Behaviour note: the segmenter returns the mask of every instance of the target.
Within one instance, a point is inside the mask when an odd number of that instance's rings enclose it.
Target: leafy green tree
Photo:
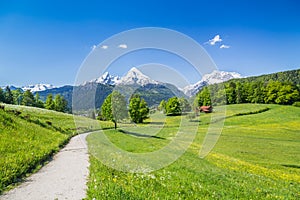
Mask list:
[[[46,99],[45,106],[46,109],[53,110],[55,109],[55,102],[53,100],[53,95],[51,94],[49,94]]]
[[[180,104],[181,111],[184,112],[190,112],[191,110],[191,106],[187,99],[186,99],[182,97],[183,98],[180,98],[178,99]]]
[[[281,86],[278,92],[277,97],[275,101],[278,104],[290,105],[299,100],[299,96],[300,98],[299,92],[296,87],[290,84],[286,84]]]
[[[17,89],[13,91],[12,91],[14,102],[14,104],[19,105],[21,104],[23,96],[23,90],[19,88]]]
[[[162,100],[159,105],[158,108],[159,111],[163,111],[165,114],[165,110],[166,102],[165,100]]]
[[[40,97],[38,91],[35,95],[35,106],[40,108],[44,108],[44,104],[43,101],[40,100]]]
[[[267,87],[265,89],[265,97],[264,99],[265,103],[275,103],[276,98],[277,100],[279,89],[280,91],[281,83],[277,81],[270,81],[267,85]]]
[[[198,106],[206,106],[211,105],[210,91],[209,91],[208,87],[204,87],[197,95],[196,99],[197,99],[196,101],[198,102]]]
[[[108,120],[112,121],[114,118],[113,119],[112,108],[112,103],[111,98],[112,94],[109,94],[104,101],[101,107],[101,113],[104,120]]]
[[[143,121],[144,120],[148,118],[149,110],[148,106],[145,100],[140,97],[139,95],[135,94],[131,97],[129,105],[129,113],[131,118],[133,122],[138,123],[142,123]]]
[[[3,91],[1,87],[0,89],[0,102],[5,102],[5,96]]]
[[[114,119],[115,122],[118,122],[128,117],[128,112],[125,97],[121,93],[117,91],[113,91],[112,94],[111,101],[112,99],[112,112]],[[117,128],[117,123],[115,123],[115,128]]]
[[[21,105],[30,106],[35,106],[35,100],[33,95],[30,90],[26,90],[23,95],[22,102],[21,100]]]
[[[11,91],[9,86],[6,86],[4,96],[5,94],[5,103],[9,104],[13,104],[13,95]]]
[[[180,105],[179,99],[177,97],[173,97],[169,99],[168,100],[166,104],[166,114],[169,115],[180,115],[182,111]]]
[[[242,84],[239,82],[237,82],[235,91],[236,95],[236,99],[235,101],[237,104],[244,103],[243,99],[243,95]]]
[[[68,108],[68,104],[66,100],[65,101],[64,97],[58,94],[55,96],[54,103],[54,110],[58,111],[59,112],[67,112]]]
[[[103,103],[101,107],[101,113],[102,117],[106,120],[110,120],[110,121],[114,122],[114,126],[116,130],[117,126],[117,124],[120,120],[124,119],[128,116],[126,102],[125,97],[117,91],[113,91],[110,95],[107,96]]]
[[[264,103],[264,97],[265,99],[264,90],[264,83],[262,81],[258,81],[253,83],[253,96],[251,100],[251,103]]]
[[[235,104],[236,100],[236,90],[235,92],[236,84],[234,82],[230,82],[230,83],[225,85],[226,89],[225,88],[226,92],[227,102],[229,104]]]

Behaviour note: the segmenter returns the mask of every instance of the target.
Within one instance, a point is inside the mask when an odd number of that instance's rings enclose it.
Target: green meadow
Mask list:
[[[12,105],[5,105],[5,110],[0,109],[0,190],[0,194],[4,190],[17,183],[29,174],[36,171],[48,161],[54,153],[55,153],[67,143],[71,137],[79,133],[85,132],[96,129],[98,124],[97,121],[82,117],[77,117],[80,122],[76,127],[72,115],[37,108]]]
[[[167,117],[159,112],[153,113],[145,123],[137,125],[128,122],[118,123],[119,128],[114,131],[112,122],[101,122],[83,117],[76,116],[76,127],[72,115],[36,108],[21,106],[5,105],[5,110],[0,110],[0,193],[12,187],[25,177],[36,171],[51,159],[53,155],[68,142],[71,137],[77,134],[93,130],[95,132],[87,136],[90,154],[90,173],[88,182],[87,199],[251,199],[300,199],[300,107],[259,104],[239,104],[222,107],[216,107],[213,113],[207,114],[200,113],[200,117],[190,120],[187,115]],[[105,159],[113,161],[116,155],[110,153],[111,147],[142,155],[151,152],[157,152],[177,139],[181,132],[182,140],[177,143],[188,148],[177,159],[160,169],[145,173],[123,171],[104,164]],[[199,153],[202,147],[205,136],[210,126],[216,123],[221,119],[225,119],[221,135],[211,152],[205,158],[200,158]],[[131,164],[126,157],[119,157],[120,162],[125,166]],[[160,162],[162,157],[158,156],[153,158]],[[136,166],[143,170],[144,165]],[[221,113],[225,110],[225,116]]]
[[[225,106],[226,112],[225,121],[222,133],[212,151],[204,158],[198,157],[203,141],[211,123],[218,123],[210,120],[216,116],[220,116],[224,107],[216,107],[214,113],[208,114],[201,114],[199,118],[185,124],[186,134],[198,127],[195,137],[184,154],[171,164],[158,170],[147,173],[131,173],[118,170],[104,164],[101,155],[108,144],[107,141],[101,140],[103,134],[116,147],[129,152],[140,153],[155,152],[167,145],[175,138],[182,120],[186,120],[186,116],[167,117],[157,112],[145,123],[141,125],[120,124],[118,130],[110,129],[99,132],[95,132],[88,136],[88,141],[91,155],[90,176],[88,184],[88,199],[300,199],[300,107],[259,104],[240,104]],[[115,156],[108,153],[106,157]],[[127,164],[125,159],[123,164]]]

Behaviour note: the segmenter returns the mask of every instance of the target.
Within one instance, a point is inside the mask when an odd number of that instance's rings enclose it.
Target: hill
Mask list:
[[[292,70],[288,71],[280,72],[269,74],[257,76],[255,76],[244,78],[238,79],[239,81],[244,82],[260,82],[258,81],[266,82],[271,80],[276,81],[283,82],[287,82],[291,83],[295,85],[300,85],[300,69],[296,69],[298,70]]]
[[[229,80],[229,81],[222,83],[210,85],[203,88],[196,96],[196,104],[201,105],[219,105],[224,104],[247,103],[260,103],[275,104],[290,105],[300,100],[300,69],[296,70],[281,72],[265,75],[260,76]]]
[[[79,133],[95,129],[99,123],[90,119],[76,116],[77,121],[81,121],[78,127],[75,126],[73,116],[68,114],[31,107],[19,106],[2,104],[6,109],[0,109],[0,169],[0,193],[9,185],[16,183],[28,174],[38,169],[56,152],[67,143],[71,136]]]

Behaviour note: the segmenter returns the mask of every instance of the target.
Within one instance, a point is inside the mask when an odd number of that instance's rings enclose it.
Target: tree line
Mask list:
[[[173,116],[180,115],[183,113],[190,112],[191,110],[191,106],[187,99],[183,98],[184,97],[179,98],[175,96],[170,98],[167,101],[163,100],[161,101],[159,107],[158,105],[158,110],[162,111],[164,113],[168,116]]]
[[[135,123],[143,123],[143,121],[149,117],[149,113],[150,109],[146,101],[138,94],[134,94],[130,97],[128,106],[124,95],[117,91],[113,91],[112,93],[108,95],[104,101],[98,114],[98,119],[101,120],[112,121],[117,129],[117,123],[121,121],[130,117],[130,120]],[[191,106],[187,99],[175,97],[171,97],[166,101],[163,99],[158,107],[158,110],[163,111],[166,115],[171,116],[180,115],[184,112],[188,112],[191,111]]]
[[[259,79],[255,79],[251,78],[251,81],[248,82],[243,79],[232,80],[222,84],[215,84],[204,87],[196,96],[195,101],[195,106],[210,105],[238,104],[241,103],[259,103],[272,104],[291,105],[299,101],[300,101],[300,87],[294,83],[290,82],[284,82],[271,80],[267,81],[260,77]]]
[[[9,86],[7,86],[4,90],[0,87],[0,102],[8,104],[22,105],[27,106],[42,108],[44,108],[61,112],[69,112],[68,103],[63,96],[62,96],[58,94],[53,99],[53,95],[51,94],[48,95],[46,100],[44,103],[40,98],[39,93],[35,93],[35,95],[29,90],[24,91],[21,89],[11,90]]]

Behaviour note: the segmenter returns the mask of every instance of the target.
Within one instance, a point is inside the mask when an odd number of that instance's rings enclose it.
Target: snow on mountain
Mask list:
[[[201,88],[207,85],[224,82],[229,80],[232,79],[238,78],[242,78],[242,76],[238,73],[234,72],[230,72],[220,71],[214,70],[213,72],[209,74],[205,74],[200,81],[192,85],[186,86],[183,90],[183,91],[187,96],[191,96],[196,94]]]
[[[18,89],[18,88],[12,85],[8,85],[8,86],[10,90],[14,90]],[[1,86],[1,89],[4,90],[5,90],[7,86]]]
[[[120,79],[120,77],[118,76],[113,76],[111,75],[107,72],[106,71],[103,75],[98,78],[91,81],[89,82],[102,83],[100,84],[110,85],[114,85],[118,83]]]
[[[125,76],[121,78],[119,82],[117,82],[117,85],[141,85],[143,86],[149,84],[159,84],[159,82],[152,79],[145,75],[140,71],[136,68],[135,67],[131,68]]]
[[[88,83],[99,83],[107,85],[141,85],[143,86],[149,84],[159,84],[159,82],[151,79],[136,68],[134,67],[130,69],[125,76],[121,77],[117,76],[113,76],[106,72],[103,75],[96,79],[94,79],[88,82],[86,82],[82,85],[84,85]]]
[[[21,87],[21,88],[23,91],[30,90],[32,92],[37,92],[44,91],[46,90],[56,88],[53,85],[49,84],[37,84],[35,85],[30,85]]]
[[[117,76],[113,76],[106,72],[100,77],[91,81],[87,82],[82,85],[84,85],[87,83],[99,83],[109,85],[139,85],[144,86],[148,84],[163,84],[163,83],[153,80],[149,77],[145,75],[140,71],[136,68],[134,67],[129,70],[125,76],[121,77]],[[181,89],[187,96],[192,96],[196,94],[201,88],[207,85],[224,82],[235,78],[241,78],[243,77],[239,74],[235,72],[231,72],[219,71],[216,70],[209,74],[205,74],[200,81],[192,85],[186,86],[185,88]]]
[[[203,80],[207,82],[208,84],[212,84],[219,83],[227,81],[231,79],[239,78],[243,78],[242,77],[239,73],[234,72],[230,72],[220,71],[214,70],[212,73],[204,75],[202,79]]]

